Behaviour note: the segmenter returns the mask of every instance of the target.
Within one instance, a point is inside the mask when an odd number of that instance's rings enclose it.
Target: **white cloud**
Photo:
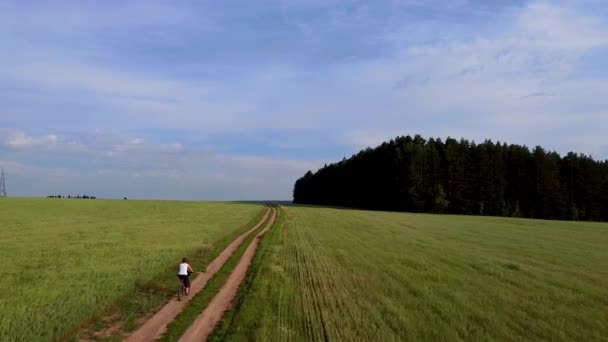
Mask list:
[[[600,20],[593,17],[581,15],[565,8],[541,2],[530,4],[519,18],[518,23],[519,33],[523,35],[526,39],[525,44],[532,49],[564,50],[584,51],[591,48],[604,47],[608,45],[608,31],[605,26]]]
[[[5,129],[0,128],[0,147],[4,146],[12,149],[23,150],[39,150],[72,153],[80,153],[86,151],[86,146],[73,140],[55,134],[29,135],[22,131]]]
[[[177,102],[187,99],[204,97],[207,93],[206,88],[175,81],[154,79],[154,78],[131,75],[113,70],[78,65],[46,64],[35,63],[14,66],[9,69],[0,70],[0,74],[18,81],[25,81],[49,88],[63,87],[73,90],[87,90],[92,91],[100,95],[122,97],[129,99],[150,102],[168,103]]]
[[[33,158],[26,162],[2,162],[11,172],[20,171],[11,185],[13,193],[28,195],[45,195],[49,193],[84,193],[106,197],[120,197],[125,196],[147,198],[220,199],[290,199],[293,182],[306,171],[318,167],[319,163],[279,158],[244,155],[225,155],[210,151],[184,147],[181,143],[160,144],[147,142],[143,139],[112,135],[98,132],[85,136],[56,139],[54,149],[46,151],[46,158],[66,157],[67,145],[74,141],[86,147],[61,167],[41,164],[36,160],[38,145],[29,143],[20,145],[20,156],[25,159]],[[30,136],[22,132],[13,132],[11,136],[22,136],[24,140],[40,142],[46,139],[46,135]],[[46,179],[48,184],[40,184],[40,179]],[[15,148],[5,144],[3,148]]]
[[[345,93],[366,94],[362,97],[350,96],[351,105],[342,110],[350,115],[342,128],[341,140],[359,148],[376,144],[402,134],[422,134],[426,136],[450,136],[481,140],[487,138],[531,145],[541,144],[563,152],[574,150],[589,153],[597,157],[602,155],[598,144],[581,143],[601,127],[608,127],[608,117],[602,109],[608,107],[608,80],[581,78],[577,72],[584,55],[608,46],[608,23],[566,8],[541,3],[529,5],[513,18],[509,30],[491,36],[480,32],[477,38],[406,46],[399,54],[379,61],[364,61],[338,69],[330,78],[339,78],[341,84],[347,85]],[[369,112],[364,127],[348,124],[357,119],[356,113]],[[550,94],[553,96],[529,96],[534,94]],[[343,103],[346,97],[342,97],[338,102]]]
[[[129,144],[136,145],[140,145],[144,143],[144,140],[140,138],[134,138],[129,141]]]
[[[305,64],[283,57],[280,46],[259,44],[260,55],[271,56],[262,63],[238,60],[238,69],[228,62],[216,66],[228,74],[218,73],[215,65],[188,62],[209,50],[183,49],[187,62],[178,59],[140,67],[116,68],[108,60],[132,56],[114,51],[112,56],[97,53],[98,44],[80,53],[80,46],[56,47],[16,45],[26,58],[4,56],[0,74],[13,92],[40,92],[15,105],[0,119],[13,127],[32,127],[32,131],[63,132],[72,121],[88,126],[75,135],[59,133],[38,135],[16,131],[0,131],[0,147],[14,159],[38,171],[31,171],[29,180],[51,173],[34,156],[62,157],[73,162],[79,187],[93,186],[101,192],[121,189],[147,197],[200,196],[204,198],[271,197],[288,198],[294,180],[309,169],[315,170],[322,162],[268,156],[224,155],[211,148],[192,148],[177,135],[160,143],[142,133],[150,129],[185,130],[217,136],[246,132],[253,135],[271,131],[281,132],[310,131],[312,137],[292,140],[268,137],[268,146],[309,149],[350,147],[355,150],[375,145],[401,134],[495,140],[546,146],[564,152],[571,150],[607,157],[603,127],[608,127],[608,81],[604,76],[586,77],[579,72],[588,54],[608,48],[608,24],[600,15],[579,12],[566,3],[535,2],[500,14],[487,12],[493,28],[480,29],[467,23],[414,18],[415,11],[404,20],[397,14],[391,18],[390,32],[371,30],[381,36],[334,42],[331,46],[310,44],[312,51],[303,51]],[[308,44],[320,40],[330,25],[338,31],[377,22],[372,4],[353,10],[337,10],[327,14],[320,29],[305,15],[295,24],[306,33]],[[126,31],[170,26],[192,18],[178,10],[165,20],[158,11],[133,24],[121,22],[127,17],[118,18],[115,24]],[[343,52],[360,40],[384,42],[377,55],[343,59]],[[457,11],[475,6],[460,0],[423,2],[396,1],[425,13],[429,6]],[[285,12],[324,11],[344,5],[341,0],[331,2],[284,2]],[[68,13],[69,28],[86,28],[86,17],[78,9],[74,15]],[[46,95],[53,106],[31,109],[27,120],[20,116]],[[59,12],[48,17],[42,16],[37,30],[58,22]],[[332,57],[334,53],[342,59],[317,64],[318,53]],[[92,29],[108,34],[109,27],[97,19]],[[163,43],[183,39],[169,33]],[[86,134],[81,131],[101,126],[99,133]],[[209,146],[221,146],[221,140],[204,142]],[[148,61],[145,56],[133,54],[137,61]],[[110,127],[117,134],[101,134]],[[176,68],[162,63],[183,63]],[[62,175],[70,176],[65,170],[52,172]],[[19,40],[6,33],[7,40]]]
[[[31,137],[26,135],[22,132],[17,132],[5,137],[5,142],[8,146],[17,148],[30,147],[51,147],[57,144],[58,138],[56,135],[52,134],[36,138]]]

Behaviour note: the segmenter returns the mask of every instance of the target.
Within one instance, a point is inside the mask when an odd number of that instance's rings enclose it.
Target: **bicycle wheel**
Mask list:
[[[178,301],[181,301],[182,295],[183,295],[184,287],[183,281],[180,278],[179,282],[178,291]]]

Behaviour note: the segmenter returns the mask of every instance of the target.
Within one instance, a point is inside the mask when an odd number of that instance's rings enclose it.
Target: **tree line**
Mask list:
[[[562,157],[557,152],[550,152],[538,146],[532,150],[524,146],[488,141],[479,144],[463,139],[425,139],[417,135],[396,138],[373,149],[368,148],[349,158],[323,167],[315,173],[309,171],[295,183],[293,195],[294,203],[339,206],[378,210],[502,216],[551,219],[608,221],[608,161],[597,161],[588,156],[571,152]]]
[[[49,198],[57,198],[62,199],[60,198],[75,199],[96,199],[96,197],[95,196],[81,195],[74,196],[70,195],[66,196],[60,195],[50,195],[46,197]]]

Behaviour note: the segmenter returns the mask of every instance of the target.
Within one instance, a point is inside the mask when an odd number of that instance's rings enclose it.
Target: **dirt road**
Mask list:
[[[261,238],[272,226],[276,218],[277,213],[276,209],[271,209],[273,210],[271,219],[263,230],[253,239],[228,279],[217,294],[211,301],[207,307],[196,319],[180,339],[179,342],[201,341],[205,341],[215,327],[220,321],[224,313],[230,306],[237,293],[239,287],[245,277]]]
[[[273,218],[276,213],[274,210],[269,208],[260,222],[246,232],[242,234],[223,250],[220,255],[209,264],[204,272],[195,278],[191,283],[190,295],[179,301],[173,300],[168,303],[159,311],[149,319],[137,330],[124,339],[127,341],[133,342],[140,341],[151,341],[161,336],[165,332],[167,326],[188,304],[192,297],[202,289],[210,278],[220,269],[247,236],[259,228],[267,219],[272,210]]]

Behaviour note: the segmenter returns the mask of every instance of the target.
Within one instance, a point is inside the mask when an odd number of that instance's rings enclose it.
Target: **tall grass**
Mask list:
[[[154,201],[122,201],[39,199],[3,199],[0,203],[0,267],[2,274],[0,278],[0,341],[41,341],[55,339],[65,335],[104,306],[111,304],[172,265],[177,264],[182,256],[208,254],[217,250],[215,244],[245,229],[250,220],[264,209],[259,205],[243,204]],[[200,269],[203,265],[193,263],[193,267]]]
[[[301,340],[374,341],[409,340],[556,340],[603,341],[608,332],[608,224],[541,221],[501,218],[423,215],[314,208],[287,207],[284,228],[273,231],[265,238],[246,292],[240,294],[241,301],[228,322],[224,322],[216,338],[231,340],[297,341]]]

